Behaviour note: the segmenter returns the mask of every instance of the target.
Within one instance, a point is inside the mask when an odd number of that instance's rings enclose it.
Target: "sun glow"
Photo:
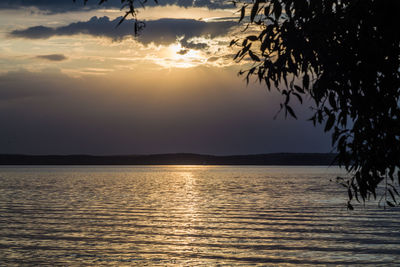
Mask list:
[[[175,67],[176,68],[188,68],[195,67],[202,64],[206,63],[207,59],[201,51],[194,50],[189,48],[182,47],[181,43],[172,44],[168,47],[168,51],[166,57],[159,61],[158,63],[163,66],[169,68]]]

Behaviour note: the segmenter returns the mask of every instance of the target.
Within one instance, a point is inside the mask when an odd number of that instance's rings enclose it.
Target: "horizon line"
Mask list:
[[[275,155],[283,154],[288,155],[295,155],[293,154],[301,155],[299,154],[306,155],[318,155],[329,154],[334,155],[339,153],[335,152],[276,152],[260,153],[238,154],[211,154],[203,153],[181,152],[169,152],[167,153],[154,153],[132,154],[89,154],[85,153],[79,154],[81,153],[61,154],[41,154],[19,153],[0,153],[0,156],[40,156],[38,157],[45,156],[78,156],[101,157],[119,157],[140,156],[144,156],[179,155],[186,155],[207,156],[219,157],[240,156],[252,156]]]

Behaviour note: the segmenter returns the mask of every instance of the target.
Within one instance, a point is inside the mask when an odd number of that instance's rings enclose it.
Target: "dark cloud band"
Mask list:
[[[47,55],[40,55],[36,56],[36,58],[50,61],[62,61],[67,60],[67,57],[65,55],[61,54],[51,54]]]
[[[233,21],[224,21],[210,22],[188,19],[158,19],[160,20],[147,21],[145,29],[137,40],[146,45],[152,43],[163,45],[167,45],[175,42],[178,37],[184,37],[181,41],[182,46],[194,49],[204,49],[208,45],[200,43],[195,43],[188,41],[190,38],[204,36],[213,38],[227,34],[230,28],[237,23]],[[105,37],[115,40],[120,40],[125,37],[134,35],[134,22],[129,20],[126,21],[118,27],[116,27],[120,18],[111,21],[108,17],[97,18],[93,17],[89,21],[83,22],[72,23],[68,25],[56,28],[52,28],[43,26],[37,26],[11,32],[10,36],[19,38],[36,39],[44,39],[56,36],[68,36],[80,34],[86,34],[94,36]]]
[[[106,7],[109,8],[121,8],[121,0],[109,0],[102,5],[98,6],[99,0],[89,0],[85,6],[83,4],[84,0],[77,0],[74,4],[72,0],[1,0],[0,3],[0,9],[16,9],[21,8],[34,7],[47,12],[54,13],[62,13],[66,12],[93,9],[97,9]],[[159,0],[159,5],[175,5],[185,7],[206,7],[212,9],[219,9],[232,8],[232,4],[231,1],[223,0]],[[148,6],[154,6],[155,2],[150,0],[145,4]]]

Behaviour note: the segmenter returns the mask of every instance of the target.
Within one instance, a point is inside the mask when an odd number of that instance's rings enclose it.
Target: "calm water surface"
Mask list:
[[[340,169],[333,167],[225,167],[221,166],[117,167],[0,167],[0,265],[91,265],[148,266],[161,265],[195,266],[232,265],[324,265],[328,264],[351,265],[365,264],[385,266],[400,265],[400,210],[383,210],[375,203],[364,208],[360,207],[354,212],[347,211],[345,207],[346,194],[332,179],[341,174]]]

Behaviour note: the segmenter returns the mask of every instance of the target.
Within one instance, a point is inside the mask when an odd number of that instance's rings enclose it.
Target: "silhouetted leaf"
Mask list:
[[[396,203],[396,200],[394,195],[391,189],[388,189],[388,191],[393,201],[393,203]]]
[[[253,22],[256,15],[258,11],[259,5],[259,0],[256,0],[252,7],[250,18],[250,21]]]
[[[331,106],[335,109],[337,108],[335,98],[335,96],[333,92],[332,91],[329,95],[329,102]]]
[[[398,179],[398,183],[400,186],[400,169],[397,173]]]
[[[296,85],[294,85],[294,88],[299,92],[303,94],[306,92],[300,87]]]
[[[309,83],[310,81],[308,73],[307,75],[306,73],[303,77],[303,87],[306,89],[310,88],[309,87]]]
[[[293,96],[294,94],[298,99],[301,104],[303,103],[302,97],[300,96],[301,95],[295,92],[293,92]]]
[[[282,12],[282,8],[281,4],[277,1],[275,1],[274,6],[274,12],[275,18],[277,21],[280,17]]]
[[[249,54],[252,60],[258,62],[260,61],[260,58],[256,55],[250,50],[249,49]]]
[[[245,10],[246,6],[244,4],[241,8],[241,12],[239,20],[239,23],[242,21],[245,15]]]
[[[391,207],[395,207],[395,206],[392,202],[388,201],[385,202]]]
[[[348,190],[348,194],[349,200],[352,200],[353,196],[351,189],[349,188]]]
[[[347,208],[350,210],[354,210],[354,208],[350,202],[347,203]]]
[[[286,105],[286,107],[285,105],[286,109],[290,115],[296,119],[297,119],[297,118],[293,110],[290,106]]]
[[[237,43],[238,40],[237,39],[231,40],[229,47],[230,46],[232,46]]]
[[[257,41],[258,39],[258,37],[254,35],[249,35],[251,36],[248,36],[245,38],[251,41]]]
[[[326,123],[324,131],[326,132],[330,130],[331,130],[332,126],[333,127],[335,120],[335,116],[332,112],[332,114],[330,114]]]

